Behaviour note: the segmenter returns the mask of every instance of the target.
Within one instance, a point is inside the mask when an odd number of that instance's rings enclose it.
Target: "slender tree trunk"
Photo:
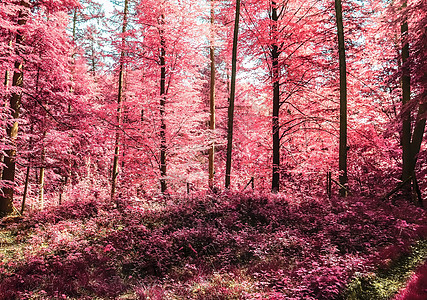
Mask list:
[[[280,85],[279,60],[278,62],[280,53],[278,47],[278,46],[275,42],[272,47],[271,53],[272,59],[272,70],[273,92],[273,108],[272,123],[273,145],[273,163],[272,186],[272,193],[279,193],[280,175],[280,137],[279,133],[280,129],[279,124],[280,93]],[[272,1],[272,22],[273,20],[272,31],[273,33],[277,33],[277,24],[278,18],[277,7],[276,2]]]
[[[336,19],[338,40],[339,58],[340,82],[340,131],[339,154],[339,181],[342,186],[346,186],[348,181],[347,168],[347,150],[348,152],[347,143],[347,85],[346,66],[345,47],[343,23],[342,11],[342,7],[341,0],[335,0]],[[340,196],[347,197],[347,190],[341,187],[340,192]]]
[[[160,180],[161,188],[161,194],[165,193],[167,189],[166,178],[167,174],[166,161],[166,152],[167,148],[166,143],[166,125],[165,121],[166,105],[166,51],[166,45],[164,37],[164,30],[165,29],[161,28],[160,33],[160,45],[161,43],[160,52],[160,64],[161,68],[160,81],[160,116],[161,120],[160,135],[160,168],[161,176]],[[161,26],[163,26],[165,17],[163,14],[161,17]]]
[[[6,70],[5,72],[5,76],[4,85],[6,90],[6,94],[7,96],[7,92],[9,85],[9,79],[10,75],[9,74],[9,70]],[[0,164],[3,163],[4,159],[4,156],[2,152],[0,155]],[[0,166],[0,178],[2,177],[3,169],[4,168]],[[5,97],[4,102],[4,108],[7,108],[7,101]],[[11,42],[10,45],[11,47]]]
[[[91,178],[92,177],[91,166],[91,158],[90,155],[87,159],[86,164],[86,176],[87,178]]]
[[[77,17],[77,8],[75,8],[73,12],[73,21],[72,34],[74,46],[75,48],[76,39],[76,35]],[[75,62],[75,49],[73,49],[72,58],[72,64],[76,63]],[[71,113],[71,105],[69,102],[68,107],[68,113]],[[70,89],[70,93],[73,93],[73,88],[71,85]],[[71,81],[73,81],[73,77],[71,73]]]
[[[420,104],[418,109],[416,122],[412,137],[411,147],[414,158],[414,167],[415,169],[415,164],[417,160],[417,156],[421,148],[422,143],[425,130],[426,123],[427,103],[427,102],[425,102]]]
[[[62,205],[62,199],[64,190],[66,187],[68,182],[71,182],[72,172],[72,165],[70,160],[68,174],[64,175],[64,183],[61,188],[60,191],[58,205]],[[77,16],[77,8],[75,8],[73,12],[72,34],[74,46],[75,47],[76,42],[76,38]],[[72,62],[71,62],[74,66],[75,62],[75,49],[74,47],[72,54]],[[68,103],[68,106],[67,110],[68,114],[70,114],[72,110],[71,103]],[[74,91],[72,85],[69,90],[71,95]],[[70,155],[74,152],[71,150],[72,149],[68,150],[68,154]],[[73,83],[73,74],[72,73],[70,79]],[[73,133],[69,133],[70,137],[73,137]]]
[[[40,210],[43,210],[44,208],[44,189],[45,173],[45,169],[43,165],[40,169],[39,184],[39,204]]]
[[[39,172],[37,168],[34,168],[34,174],[35,182],[38,183],[39,183]],[[35,208],[35,201],[32,201],[30,206],[30,210],[33,211]]]
[[[117,107],[117,124],[118,128],[116,129],[115,146],[113,164],[112,170],[111,191],[111,201],[115,201],[115,196],[117,184],[117,180],[119,171],[118,169],[119,165],[120,145],[120,135],[122,112],[122,105],[124,73],[124,58],[125,54],[124,50],[125,42],[125,36],[127,24],[128,4],[128,0],[125,0],[124,3],[123,22],[122,31],[122,45],[120,57],[119,76],[118,92]]]
[[[210,62],[210,121],[209,125],[212,135],[215,129],[215,78],[216,74],[215,65],[214,40],[215,36],[214,29],[214,19],[215,15],[214,8],[214,1],[216,0],[211,0],[211,29]],[[214,186],[214,175],[215,171],[214,167],[215,149],[215,141],[216,140],[212,139],[212,144],[209,150],[209,187],[212,189]]]
[[[407,39],[408,31],[408,24],[406,19],[401,26],[402,44],[401,58],[402,60],[402,75],[401,79],[402,91],[402,126],[401,141],[403,153],[402,154],[403,163],[402,174],[402,180],[404,181],[412,175],[415,165],[415,161],[414,156],[411,150],[411,112],[406,108],[407,104],[410,100],[410,72],[409,67],[407,63],[409,56],[409,44]],[[407,5],[405,1],[402,8],[406,8]]]
[[[16,140],[18,133],[18,119],[20,115],[21,99],[22,95],[22,91],[14,91],[11,96],[10,101],[11,116],[15,120],[12,125],[7,127],[7,134],[10,140],[11,145],[11,149],[7,150],[4,159],[5,167],[2,174],[2,180],[6,180],[13,184],[15,183],[16,153]],[[0,216],[10,214],[13,210],[13,199],[14,191],[13,187],[6,187],[8,188],[3,188],[0,194]],[[20,59],[15,62],[15,70],[13,74],[12,86],[22,88],[23,86],[23,63]],[[27,22],[29,2],[21,0],[20,4],[22,8],[19,13],[18,24],[19,26],[23,26]],[[24,38],[21,27],[16,36],[17,55],[20,54],[19,46],[23,44]]]
[[[24,188],[22,203],[21,208],[21,212],[20,210],[21,215],[23,214],[25,207],[26,200],[27,196],[29,181],[30,169],[31,161],[31,155],[30,158],[28,160],[28,165],[26,170],[26,174]],[[32,123],[30,130],[31,136],[30,135],[29,145],[29,149],[33,148],[32,147],[33,137],[32,139],[33,129],[34,127]]]
[[[227,151],[226,164],[225,187],[227,189],[229,189],[230,185],[232,154],[233,138],[234,110],[235,94],[236,81],[237,59],[237,53],[238,33],[239,29],[240,7],[240,0],[236,0],[236,10],[235,19],[233,40],[232,59],[232,69],[230,91],[230,95],[228,111],[228,116],[227,139]]]
[[[73,12],[73,26],[72,31],[73,41],[75,44],[76,38],[76,32],[77,16],[77,8],[75,8]],[[73,59],[75,55],[74,51],[72,55],[73,57]]]
[[[28,190],[29,180],[30,170],[30,166],[28,165],[26,169],[25,183],[24,187],[23,198],[22,200],[20,214],[22,215],[24,212],[26,201]]]
[[[61,205],[63,201],[63,197],[64,191],[67,187],[68,183],[68,179],[69,177],[67,176],[62,177],[64,178],[63,181],[64,181],[60,191],[58,202],[59,207]]]
[[[405,17],[405,19],[401,26],[402,46],[401,56],[402,62],[402,75],[401,79],[402,91],[402,131],[401,135],[402,155],[403,164],[402,169],[402,181],[406,180],[412,176],[412,192],[410,186],[408,186],[407,193],[411,193],[414,199],[418,198],[419,205],[422,205],[421,193],[417,193],[418,187],[416,179],[415,169],[417,160],[417,156],[420,150],[425,130],[426,120],[425,114],[427,110],[427,103],[420,103],[418,109],[416,120],[413,129],[411,125],[412,123],[411,112],[407,107],[410,100],[411,83],[410,70],[408,63],[409,55],[410,55],[408,37],[408,23]],[[402,9],[406,9],[408,3],[404,2]]]
[[[92,70],[92,74],[95,79],[96,76],[96,60],[94,44],[94,40],[92,38],[91,43],[91,60]]]
[[[7,89],[9,85],[9,79],[10,75],[9,74],[9,70],[6,70],[5,72],[5,76],[4,85],[6,88]],[[11,47],[11,44],[10,45]]]
[[[46,154],[44,144],[43,146],[41,156],[41,164],[39,176],[39,204],[40,210],[43,210],[44,208],[44,192],[45,172],[45,158]],[[42,143],[44,143],[45,135],[46,137],[46,132],[44,132],[43,135]]]

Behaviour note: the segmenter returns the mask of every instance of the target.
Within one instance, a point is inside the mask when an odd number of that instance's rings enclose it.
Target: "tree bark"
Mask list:
[[[4,85],[6,88],[7,89],[9,85],[9,76],[10,78],[9,74],[9,70],[6,70],[5,72],[5,76]],[[10,45],[11,47],[11,44]]]
[[[73,12],[73,19],[72,34],[74,46],[75,48],[76,40],[76,36],[77,18],[77,8],[75,8]],[[75,62],[75,49],[73,49],[72,58],[72,64],[76,63]],[[68,113],[71,113],[71,105],[69,102],[68,107]],[[73,88],[71,85],[70,90],[71,95],[73,92]],[[73,81],[73,76],[71,73],[71,81]]]
[[[340,82],[340,128],[339,151],[339,181],[342,186],[347,186],[348,179],[347,170],[347,150],[348,152],[347,143],[347,85],[346,66],[345,47],[343,23],[342,11],[342,7],[341,0],[335,0],[336,19],[338,40],[339,60]],[[340,190],[340,194],[343,198],[347,196],[347,189],[341,188]]]
[[[420,104],[418,109],[416,122],[415,125],[412,138],[411,147],[415,157],[415,161],[416,163],[416,156],[419,152],[421,148],[422,143],[425,130],[426,122],[427,102],[425,102]],[[415,163],[414,165],[415,168]]]
[[[44,191],[45,173],[45,169],[43,165],[40,169],[39,182],[39,204],[40,210],[43,210],[44,208]]]
[[[166,161],[166,152],[167,148],[166,143],[166,124],[165,120],[166,106],[166,42],[164,38],[164,30],[163,28],[165,16],[162,14],[161,19],[160,41],[161,46],[160,49],[160,64],[161,68],[160,81],[160,115],[161,119],[160,134],[160,168],[161,176],[160,180],[161,188],[161,193],[163,194],[166,192],[167,188],[166,178],[167,174]]]
[[[124,3],[123,21],[122,30],[122,46],[120,55],[119,78],[118,88],[117,109],[117,118],[116,116],[117,125],[115,141],[114,159],[113,160],[111,187],[111,201],[114,202],[117,185],[118,174],[119,172],[118,165],[119,167],[120,142],[120,136],[122,113],[123,84],[124,78],[124,58],[125,54],[124,49],[126,39],[125,36],[127,24],[128,6],[128,0],[125,0]]]
[[[76,32],[77,16],[77,8],[74,8],[73,13],[73,26],[72,31],[73,41],[75,44],[76,40]],[[75,55],[74,50],[72,55],[73,59]]]
[[[279,57],[280,53],[276,42],[274,42],[271,52],[272,62],[272,70],[273,92],[273,107],[272,124],[273,146],[273,163],[272,186],[272,193],[279,193],[280,175],[280,137],[279,130],[280,132],[279,121],[280,95],[280,86]],[[272,28],[273,34],[277,33],[277,23],[278,19],[277,6],[276,2],[272,1],[272,22],[273,20]]]
[[[5,151],[6,155],[4,158],[5,167],[2,174],[2,180],[6,180],[13,184],[15,183],[16,155],[16,140],[18,133],[18,119],[20,115],[22,92],[15,90],[12,94],[10,100],[11,117],[15,120],[12,125],[7,126],[7,132],[11,145],[11,149]],[[18,25],[21,26],[18,30],[16,37],[16,52],[19,56],[21,51],[20,48],[24,41],[24,36],[22,31],[22,26],[26,24],[28,17],[29,2],[22,0],[20,1],[21,8],[18,19]],[[0,194],[0,216],[9,214],[13,212],[13,200],[14,190],[12,186],[3,188]],[[13,72],[12,86],[22,88],[23,86],[23,63],[21,60],[17,60],[14,65],[16,70]]]
[[[411,83],[410,66],[408,65],[409,61],[408,61],[410,54],[408,36],[408,23],[405,17],[401,27],[402,49],[401,53],[402,67],[402,75],[401,79],[402,91],[402,131],[401,135],[402,155],[402,181],[405,181],[412,176],[412,190],[410,185],[405,192],[412,194],[413,199],[418,199],[418,202],[422,205],[421,193],[418,193],[418,185],[416,179],[415,169],[417,161],[417,156],[420,150],[425,130],[426,120],[425,114],[427,109],[427,103],[425,102],[419,104],[416,120],[413,129],[412,126],[412,121],[411,112],[407,107],[410,101]],[[406,2],[402,5],[402,9],[407,9],[407,4]]]
[[[402,46],[401,56],[402,62],[402,75],[401,79],[402,91],[402,131],[401,135],[402,155],[403,164],[402,171],[402,180],[404,181],[411,176],[415,167],[415,161],[414,156],[411,150],[411,111],[406,108],[407,104],[410,100],[410,72],[408,64],[409,54],[409,44],[407,39],[408,31],[408,24],[406,20],[401,24]],[[404,3],[402,8],[406,8],[406,3]]]
[[[210,59],[210,120],[209,127],[211,131],[211,135],[213,135],[216,126],[215,121],[215,79],[216,73],[215,66],[214,37],[215,39],[214,26],[214,18],[215,14],[214,7],[214,1],[216,0],[211,0],[211,24]],[[209,150],[209,186],[211,189],[214,188],[214,175],[215,171],[214,167],[215,151],[215,141],[213,138],[211,141],[211,146]]]
[[[41,156],[41,164],[39,176],[39,206],[40,210],[43,210],[44,208],[44,191],[45,173],[45,166],[44,168],[45,162],[45,156],[46,154],[44,144],[43,146]],[[44,132],[43,135],[42,143],[43,143],[46,135],[46,132]]]
[[[31,155],[28,160],[28,165],[26,170],[26,174],[24,186],[23,198],[22,201],[20,214],[22,215],[24,212],[27,195],[29,182],[30,169],[31,161]],[[30,135],[29,145],[29,149],[32,149],[33,137],[32,139],[33,129],[34,127],[32,123],[30,130],[31,136]]]
[[[230,95],[228,111],[227,141],[226,171],[225,180],[225,188],[229,190],[230,184],[232,155],[233,137],[234,110],[235,94],[236,79],[237,61],[237,53],[238,33],[239,29],[240,7],[240,0],[236,0],[236,8],[235,19],[233,40],[232,59],[232,69],[230,91]]]
[[[30,166],[28,165],[26,170],[26,174],[24,187],[23,198],[22,200],[20,214],[22,215],[24,211],[25,207],[28,190],[29,180],[30,170]]]
[[[9,70],[6,69],[5,72],[4,86],[5,86],[6,94],[7,96],[7,92],[9,85],[9,76],[10,78]],[[2,152],[0,155],[0,163],[3,163],[4,159],[4,156]],[[0,178],[2,177],[3,169],[4,168],[0,166]],[[4,108],[7,108],[7,101],[5,97],[4,102]],[[10,41],[9,46],[13,45],[12,44]]]

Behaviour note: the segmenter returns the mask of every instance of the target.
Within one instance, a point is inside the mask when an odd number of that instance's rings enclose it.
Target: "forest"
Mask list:
[[[27,299],[244,299],[251,300],[274,299],[427,300],[427,141],[425,132],[427,112],[427,0],[6,0],[0,2],[0,300]]]

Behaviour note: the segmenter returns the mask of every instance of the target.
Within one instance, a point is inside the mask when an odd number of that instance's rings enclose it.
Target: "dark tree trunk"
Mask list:
[[[416,157],[418,154],[420,150],[423,139],[426,124],[427,102],[424,102],[419,105],[415,127],[413,131],[411,146],[412,151],[414,158],[414,169],[417,160]]]
[[[273,107],[272,124],[273,146],[273,163],[272,186],[272,192],[275,193],[279,192],[280,174],[280,150],[279,119],[280,97],[280,89],[279,58],[280,53],[276,42],[272,47],[271,53],[272,59],[272,70],[273,92]],[[273,27],[272,29],[273,33],[277,33],[277,23],[278,19],[277,6],[275,2],[272,2],[272,15]]]
[[[26,202],[26,199],[28,190],[29,180],[30,170],[30,166],[27,166],[25,180],[24,188],[23,197],[21,205],[21,211],[20,209],[21,216],[24,212]]]
[[[122,47],[120,57],[118,93],[117,106],[117,124],[118,128],[116,129],[115,146],[113,163],[112,172],[111,195],[111,201],[115,201],[115,196],[117,185],[117,180],[119,171],[118,166],[119,168],[120,143],[120,136],[122,113],[122,101],[123,95],[124,73],[124,58],[125,54],[124,50],[125,42],[125,36],[127,24],[128,4],[128,0],[125,0],[124,5],[123,21],[122,32]]]
[[[233,135],[234,113],[235,91],[236,81],[237,59],[237,53],[238,33],[239,29],[240,7],[240,0],[236,0],[236,10],[235,19],[233,40],[232,61],[232,69],[230,90],[230,94],[228,112],[227,142],[226,172],[225,179],[225,188],[229,189],[230,185],[231,167],[232,157]]]
[[[46,157],[45,146],[43,145],[41,156],[41,163],[39,179],[39,206],[40,210],[43,210],[44,208],[44,195],[45,175],[45,159]],[[43,135],[42,143],[44,143],[44,140],[46,136],[46,132],[44,132]]]
[[[215,14],[214,9],[214,0],[211,0],[211,34],[210,57],[210,118],[209,127],[211,131],[211,134],[213,134],[215,127],[215,80],[216,72],[215,68],[214,37],[215,37],[214,30],[214,18]],[[215,149],[215,144],[213,139],[212,144],[209,150],[209,187],[212,189],[214,186],[214,175],[215,171],[214,167]]]
[[[2,180],[6,180],[13,184],[15,183],[16,155],[16,140],[18,133],[18,119],[20,115],[20,111],[22,94],[21,91],[14,91],[11,96],[10,101],[11,116],[15,121],[7,127],[7,134],[11,144],[9,149],[5,151],[4,164],[5,166],[2,175]],[[0,194],[0,216],[10,214],[13,210],[13,199],[14,191],[13,187],[6,187],[8,188],[3,188]],[[21,60],[17,60],[14,65],[16,70],[13,72],[12,86],[22,88],[23,86],[23,63]],[[19,3],[22,7],[19,13],[18,25],[22,26],[26,24],[28,17],[29,2],[23,0]],[[16,51],[19,56],[20,54],[19,46],[23,44],[24,38],[21,27],[16,34]]]
[[[420,150],[424,134],[426,119],[425,115],[427,108],[427,103],[420,103],[418,109],[417,116],[413,129],[411,125],[412,124],[411,111],[407,107],[410,100],[411,85],[410,68],[408,64],[409,54],[410,56],[408,37],[408,21],[405,19],[401,26],[402,44],[402,50],[401,54],[402,64],[402,75],[401,79],[402,89],[402,130],[401,134],[402,156],[403,165],[402,166],[402,181],[405,181],[412,176],[412,190],[411,186],[407,186],[406,192],[411,193],[413,198],[418,198],[418,202],[421,206],[423,203],[416,179],[415,169],[417,160],[417,156]],[[406,9],[408,3],[404,2],[402,9]]]
[[[161,119],[160,136],[160,168],[161,176],[160,180],[161,188],[161,194],[165,193],[167,190],[166,175],[167,177],[166,153],[167,149],[166,140],[166,125],[165,121],[166,105],[166,51],[166,43],[164,37],[164,31],[161,27],[160,34],[160,41],[161,45],[160,52],[160,64],[161,68],[160,81],[160,115]],[[161,16],[161,26],[165,25],[164,24],[164,15]]]
[[[340,171],[339,180],[340,184],[344,187],[347,186],[348,179],[347,170],[347,150],[348,152],[347,143],[347,85],[346,66],[345,47],[343,23],[342,11],[342,7],[341,0],[335,0],[335,4],[336,18],[338,41],[339,59],[340,81],[340,130],[339,153],[339,173]],[[344,197],[347,196],[347,190],[341,187],[340,191],[340,195]]]
[[[9,70],[6,70],[5,73],[5,77],[4,84],[6,92],[6,96],[7,95],[7,91],[9,86],[9,79],[10,75],[9,74]],[[3,153],[0,153],[0,164],[3,163],[4,159],[4,157]],[[3,169],[2,165],[1,167],[0,165],[0,178],[2,177]],[[8,99],[4,99],[4,108],[7,108],[7,100]],[[12,43],[10,43],[9,46],[12,46]],[[5,97],[7,98],[7,96]]]
[[[401,32],[403,41],[402,44],[402,50],[401,54],[402,64],[402,75],[401,79],[402,91],[402,124],[401,143],[403,152],[402,155],[403,162],[402,175],[402,180],[404,181],[409,178],[412,174],[415,166],[415,162],[411,148],[411,114],[410,110],[406,109],[407,104],[410,100],[410,71],[407,63],[409,56],[409,44],[407,40],[408,28],[408,24],[406,20],[401,26]],[[406,2],[403,6],[405,8],[406,6]]]

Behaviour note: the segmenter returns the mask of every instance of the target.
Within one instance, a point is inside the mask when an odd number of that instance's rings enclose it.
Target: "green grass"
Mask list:
[[[365,276],[357,277],[350,283],[345,298],[348,300],[385,300],[392,299],[400,289],[404,288],[413,271],[427,259],[427,240],[423,240],[418,242],[413,246],[409,255],[403,255],[391,263],[387,269],[378,270],[376,274],[373,273]]]

